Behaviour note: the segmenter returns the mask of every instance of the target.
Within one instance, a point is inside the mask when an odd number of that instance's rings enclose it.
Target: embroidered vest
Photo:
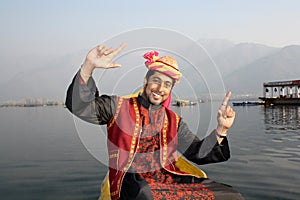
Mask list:
[[[111,199],[114,200],[119,198],[123,179],[126,172],[130,167],[135,155],[140,136],[142,125],[140,113],[140,106],[137,101],[137,98],[131,98],[127,99],[123,98],[119,98],[115,114],[111,121],[107,125],[108,138],[107,142],[109,158],[109,182]],[[174,164],[177,159],[176,152],[178,142],[177,131],[180,117],[172,111],[166,108],[165,113],[163,127],[160,133],[160,162],[163,168],[172,173],[180,175],[193,175],[187,172],[183,172]]]

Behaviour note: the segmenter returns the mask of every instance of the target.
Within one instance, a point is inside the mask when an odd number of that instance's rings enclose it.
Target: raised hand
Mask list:
[[[87,55],[85,60],[81,68],[80,75],[86,83],[95,68],[116,68],[121,66],[121,64],[117,63],[112,63],[112,61],[116,56],[125,46],[125,44],[121,44],[117,49],[109,48],[107,48],[103,45],[99,45],[91,50],[89,52]]]
[[[227,130],[231,127],[234,121],[235,117],[235,113],[233,109],[229,106],[227,105],[229,100],[231,96],[231,92],[228,92],[225,97],[218,111],[217,119],[218,123],[218,125],[217,129],[218,133],[222,134],[226,134]]]
[[[101,45],[99,45],[90,51],[87,56],[86,59],[87,64],[91,64],[93,67],[98,68],[113,68],[120,67],[121,65],[117,63],[111,63],[112,61],[116,56],[125,46],[126,45],[122,44],[116,49],[110,48],[106,48],[105,46]]]

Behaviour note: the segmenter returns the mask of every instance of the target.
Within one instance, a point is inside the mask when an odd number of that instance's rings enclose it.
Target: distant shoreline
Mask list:
[[[15,100],[11,100],[3,102],[0,105],[0,107],[37,107],[54,106],[63,106],[65,102],[60,99],[55,99],[55,100],[44,98],[26,98],[28,99]]]
[[[22,107],[26,108],[33,107],[64,107],[64,104],[58,104],[54,105],[0,105],[0,108],[4,108],[15,107]]]

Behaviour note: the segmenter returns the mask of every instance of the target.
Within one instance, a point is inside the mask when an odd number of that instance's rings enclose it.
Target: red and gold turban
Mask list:
[[[169,56],[165,56],[158,58],[158,54],[160,54],[156,51],[151,51],[144,54],[144,58],[148,60],[145,63],[146,66],[149,70],[158,71],[172,78],[177,82],[179,82],[179,80],[182,75],[179,71],[178,63],[177,62],[173,57]]]

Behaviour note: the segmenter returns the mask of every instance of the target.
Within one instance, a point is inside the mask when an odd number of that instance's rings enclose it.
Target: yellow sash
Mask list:
[[[183,157],[179,157],[175,164],[182,172],[186,172],[196,177],[201,178],[207,178],[207,177],[206,173],[199,168],[192,164],[184,158]],[[99,198],[99,200],[110,200],[110,186],[108,176],[108,172],[101,186],[101,191],[100,189],[101,195]]]

